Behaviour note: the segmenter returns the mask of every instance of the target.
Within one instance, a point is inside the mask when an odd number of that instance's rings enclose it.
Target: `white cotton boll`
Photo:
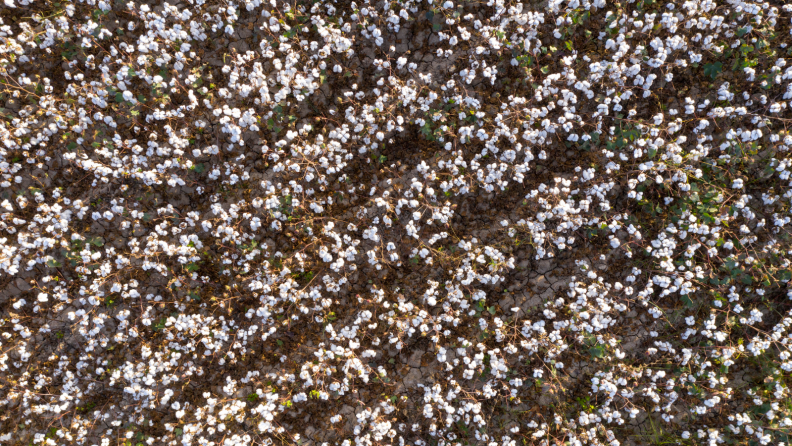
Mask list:
[[[10,8],[15,8],[16,6],[13,0],[5,0],[5,5]]]
[[[131,102],[135,100],[135,96],[131,91],[127,90],[125,90],[124,93],[124,100],[128,102]]]
[[[662,123],[664,118],[663,114],[661,113],[657,113],[653,118],[655,126],[656,125],[658,125]]]
[[[423,413],[426,418],[432,418],[433,414],[433,412],[432,408],[430,404],[426,404],[424,407]]]
[[[40,302],[46,302],[48,301],[48,297],[47,294],[43,293],[39,293],[37,297],[37,301]]]

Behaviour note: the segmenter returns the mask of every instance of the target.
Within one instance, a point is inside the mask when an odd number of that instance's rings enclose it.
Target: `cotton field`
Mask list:
[[[543,1],[333,0],[4,0],[0,14],[0,444],[12,446],[239,446],[243,445],[374,446],[790,445],[792,429],[792,45],[792,5],[782,1],[547,0]]]

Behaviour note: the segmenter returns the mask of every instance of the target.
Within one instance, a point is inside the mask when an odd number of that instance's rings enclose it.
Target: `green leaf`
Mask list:
[[[604,346],[600,345],[590,348],[589,351],[592,357],[599,358],[603,358],[605,355],[605,350]]]
[[[204,172],[205,171],[205,167],[202,162],[197,164],[193,166],[193,168],[194,171],[199,174]]]
[[[756,414],[763,414],[767,413],[771,409],[771,405],[768,403],[766,403],[759,406],[754,406],[753,408],[749,409]]]
[[[122,103],[124,102],[124,98],[123,93],[120,92],[115,94],[115,101],[118,103]]]
[[[425,16],[427,20],[432,21],[434,16],[434,11],[431,10],[426,12]]]
[[[746,27],[742,27],[737,30],[736,35],[738,38],[743,36],[744,35],[748,32],[748,28]]]
[[[747,54],[754,51],[754,49],[755,49],[753,45],[743,44],[745,45],[741,45],[739,51],[743,54]]]
[[[710,76],[714,80],[720,72],[721,74],[723,65],[721,62],[714,62],[716,63],[704,64],[704,74]]]
[[[48,267],[61,267],[62,265],[59,261],[52,259],[51,259],[46,262],[46,263]]]
[[[694,304],[690,297],[686,295],[685,295],[681,297],[682,302],[684,303],[687,308],[694,308]]]

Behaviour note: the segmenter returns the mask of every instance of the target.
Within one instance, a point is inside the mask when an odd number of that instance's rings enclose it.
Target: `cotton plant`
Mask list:
[[[62,2],[7,0],[0,28],[2,94],[0,166],[0,371],[0,442],[46,444],[322,444],[500,444],[785,443],[790,421],[790,246],[792,138],[785,129],[791,93],[789,6],[751,2],[625,2],[552,0],[540,6],[499,0],[477,3],[447,1],[282,3],[276,0],[221,3],[199,0],[157,5],[89,0]]]

